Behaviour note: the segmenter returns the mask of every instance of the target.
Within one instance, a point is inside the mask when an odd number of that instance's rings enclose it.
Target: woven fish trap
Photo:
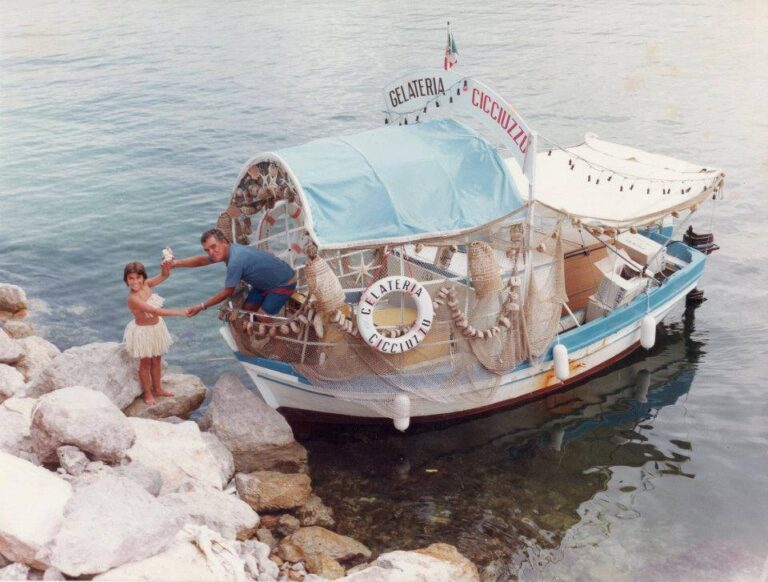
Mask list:
[[[219,216],[215,227],[222,231],[229,242],[233,242],[232,221],[231,217],[225,212],[222,212]]]
[[[328,265],[325,260],[319,257],[316,257],[305,265],[304,271],[309,289],[309,292],[317,298],[317,310],[324,313],[332,312],[340,308],[345,305],[345,295],[341,284],[333,271]]]
[[[501,270],[497,262],[492,248],[487,243],[480,241],[475,241],[469,244],[468,256],[470,273],[475,292],[478,297],[484,297],[503,289],[503,285],[501,277]]]

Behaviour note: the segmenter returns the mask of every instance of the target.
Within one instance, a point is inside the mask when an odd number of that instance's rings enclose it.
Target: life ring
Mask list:
[[[414,279],[406,276],[390,276],[377,281],[367,288],[362,295],[358,304],[357,317],[358,330],[362,339],[370,346],[383,353],[392,354],[404,353],[418,346],[428,333],[433,322],[434,311],[431,297],[424,286]],[[387,295],[395,292],[406,293],[412,297],[416,304],[417,310],[417,316],[411,328],[403,335],[397,338],[388,338],[381,335],[375,327],[373,316],[376,306],[381,299]]]
[[[283,214],[288,216],[291,220],[292,229],[303,227],[303,208],[295,202],[279,201],[274,208],[265,212],[261,219],[257,229],[257,241],[261,241],[269,238],[273,227],[277,221],[283,219]],[[305,242],[305,238],[304,232],[288,235],[287,246],[297,256],[303,254],[303,247]],[[286,258],[284,255],[280,258]]]

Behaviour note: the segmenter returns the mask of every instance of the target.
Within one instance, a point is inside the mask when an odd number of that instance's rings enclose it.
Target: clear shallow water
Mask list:
[[[316,488],[339,512],[340,528],[379,550],[446,540],[480,563],[487,579],[750,579],[759,576],[768,552],[766,360],[761,349],[767,326],[765,184],[768,177],[768,41],[768,5],[760,1],[669,3],[625,0],[577,6],[554,0],[528,4],[447,2],[226,4],[133,2],[116,5],[6,2],[0,4],[0,280],[23,286],[34,303],[34,321],[61,349],[94,341],[118,341],[128,319],[120,270],[129,259],[159,264],[160,249],[169,243],[180,256],[199,252],[198,237],[222,209],[240,166],[255,153],[327,135],[371,128],[381,123],[379,88],[408,69],[442,64],[445,19],[453,21],[462,70],[494,86],[546,137],[568,145],[592,130],[600,137],[726,169],[729,198],[697,221],[704,227],[714,224],[722,250],[711,257],[702,286],[710,299],[686,325],[680,311],[672,317],[662,345],[566,395],[479,420],[398,436],[391,433],[348,431],[306,437]],[[168,320],[177,342],[167,361],[212,383],[223,371],[239,371],[217,334],[213,313],[190,320]],[[217,268],[178,272],[160,289],[172,306],[196,303],[219,289],[224,272]],[[638,391],[638,377],[650,386],[646,404]]]

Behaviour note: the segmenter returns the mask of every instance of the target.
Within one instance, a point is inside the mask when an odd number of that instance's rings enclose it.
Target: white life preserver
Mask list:
[[[412,278],[403,276],[390,276],[374,282],[362,295],[358,304],[357,317],[358,330],[362,339],[370,346],[383,353],[393,354],[404,353],[418,346],[428,333],[433,322],[434,311],[431,297],[425,288],[419,282]],[[384,296],[396,292],[406,293],[412,297],[416,304],[417,310],[417,316],[411,328],[402,336],[395,338],[385,337],[378,332],[375,326],[373,316],[377,304]]]
[[[281,201],[276,204],[274,208],[265,212],[262,217],[257,228],[257,241],[261,241],[270,237],[273,227],[277,221],[282,219],[283,214],[287,215],[290,219],[291,228],[295,228],[302,227],[304,223],[303,214],[303,209],[296,202]],[[297,256],[302,255],[306,237],[303,232],[300,234],[295,234],[289,237],[287,244],[289,249]],[[280,258],[286,259],[286,256],[280,256]],[[267,246],[265,250],[269,250]]]

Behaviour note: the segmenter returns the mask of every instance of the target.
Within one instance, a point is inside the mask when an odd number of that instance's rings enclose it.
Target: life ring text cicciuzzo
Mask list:
[[[362,339],[370,346],[383,353],[394,354],[404,353],[418,346],[427,335],[433,322],[434,312],[432,300],[428,292],[419,282],[412,278],[404,276],[390,276],[377,281],[370,286],[362,295],[358,304],[357,317],[358,330]],[[384,337],[375,327],[373,316],[376,306],[382,298],[391,293],[396,292],[404,293],[411,296],[416,304],[417,316],[411,328],[402,336],[395,338]]]

